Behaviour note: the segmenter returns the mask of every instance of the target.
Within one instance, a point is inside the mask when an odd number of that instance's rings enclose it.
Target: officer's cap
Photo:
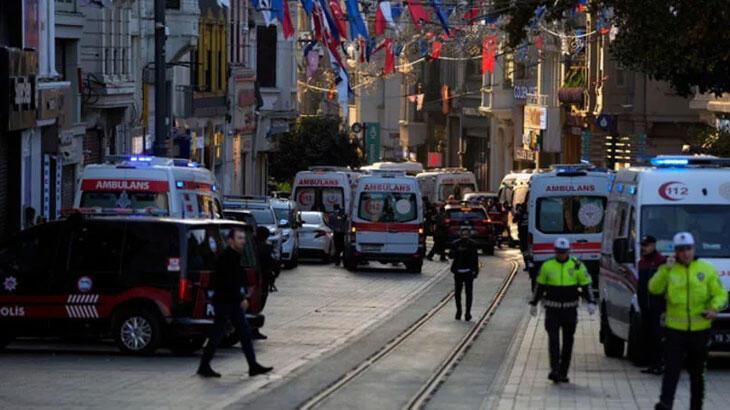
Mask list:
[[[554,243],[554,247],[556,251],[566,251],[570,250],[570,243],[568,239],[563,237],[561,237],[556,239]]]
[[[694,239],[691,233],[687,232],[680,232],[675,235],[673,239],[674,248],[679,247],[691,247],[695,245]]]

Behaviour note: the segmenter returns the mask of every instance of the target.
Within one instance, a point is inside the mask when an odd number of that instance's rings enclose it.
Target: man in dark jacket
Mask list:
[[[647,235],[641,238],[641,257],[638,264],[639,272],[639,279],[637,293],[638,302],[642,317],[641,325],[646,356],[649,360],[649,367],[641,372],[659,375],[663,373],[662,355],[663,357],[661,326],[661,316],[665,309],[665,302],[661,297],[650,295],[648,291],[648,282],[660,266],[665,263],[666,258],[656,250],[656,240],[653,236]]]
[[[333,260],[335,265],[339,265],[341,260],[342,254],[344,250],[345,238],[345,234],[348,228],[348,219],[347,214],[344,209],[341,208],[339,204],[335,204],[330,226],[333,231],[333,235],[335,250],[335,254]]]
[[[440,208],[437,212],[438,212],[435,219],[434,244],[430,251],[426,257],[428,260],[432,260],[434,255],[438,253],[442,262],[446,261],[446,252],[448,233],[448,227],[445,222],[446,216],[444,208]]]
[[[242,350],[248,363],[250,377],[270,372],[274,368],[261,366],[256,360],[250,328],[245,318],[245,311],[248,307],[244,282],[244,272],[241,260],[243,250],[246,243],[246,236],[244,230],[234,228],[229,231],[228,238],[228,247],[218,256],[215,267],[215,271],[211,277],[211,288],[214,293],[212,298],[215,314],[215,318],[206,347],[203,352],[197,374],[203,377],[218,377],[222,376],[211,368],[210,363],[221,340],[226,332],[229,320],[240,336]]]
[[[478,251],[476,243],[470,239],[470,225],[463,225],[460,231],[460,238],[452,243],[450,251],[450,255],[453,260],[451,270],[454,275],[455,284],[456,320],[460,320],[462,312],[461,303],[461,296],[462,288],[464,288],[466,296],[465,316],[464,317],[466,321],[472,320],[471,309],[473,297],[473,281],[477,276],[479,272]]]

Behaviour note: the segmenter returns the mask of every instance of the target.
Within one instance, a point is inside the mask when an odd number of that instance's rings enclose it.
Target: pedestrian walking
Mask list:
[[[478,251],[476,243],[470,239],[471,227],[468,225],[462,225],[459,239],[453,242],[450,249],[450,256],[453,260],[451,270],[454,276],[455,286],[455,296],[456,310],[455,319],[460,321],[462,313],[461,294],[463,289],[465,293],[465,313],[464,318],[467,322],[471,320],[471,310],[473,298],[473,280],[477,277],[479,272]]]
[[[245,318],[245,311],[248,306],[244,281],[244,271],[241,261],[242,255],[246,242],[246,236],[243,230],[233,227],[229,232],[227,237],[228,247],[220,253],[216,261],[215,269],[211,278],[212,299],[215,315],[214,323],[210,331],[209,338],[202,355],[197,374],[203,377],[220,377],[221,375],[213,370],[210,363],[220,342],[226,332],[229,321],[240,335],[241,348],[247,360],[250,377],[270,372],[273,368],[263,366],[257,362],[252,341],[251,329]]]
[[[642,338],[644,349],[643,357],[648,358],[648,368],[642,370],[642,373],[654,374],[658,375],[663,373],[663,356],[661,321],[661,316],[665,309],[665,302],[661,297],[650,295],[648,291],[648,283],[657,270],[667,259],[656,250],[656,240],[653,236],[648,235],[641,237],[640,246],[641,256],[638,264],[639,278],[637,293],[638,304],[641,312]]]
[[[675,257],[668,260],[649,281],[648,289],[651,294],[664,296],[666,301],[665,334],[665,372],[663,377],[660,398],[654,409],[672,409],[678,382],[682,368],[686,365],[690,378],[690,410],[702,409],[705,388],[704,383],[704,372],[708,351],[708,345],[712,320],[716,318],[718,313],[726,307],[728,302],[728,294],[724,287],[714,266],[708,262],[695,257],[695,242],[691,233],[679,232],[673,238]]]
[[[339,204],[334,204],[334,211],[331,222],[331,227],[333,230],[333,236],[335,249],[335,253],[333,259],[335,265],[339,265],[341,260],[341,256],[344,250],[345,235],[348,223],[346,211],[341,208]]]
[[[434,255],[438,253],[440,256],[440,261],[443,262],[447,260],[446,255],[448,236],[448,227],[445,220],[445,211],[443,207],[438,209],[438,212],[436,216],[434,236],[434,243],[426,258],[429,260],[433,260]]]
[[[584,264],[579,260],[569,255],[570,245],[568,239],[561,237],[554,242],[555,257],[544,262],[541,267],[536,279],[536,285],[533,298],[529,303],[531,316],[537,316],[537,304],[542,300],[545,311],[545,327],[548,334],[548,344],[551,370],[547,378],[555,383],[569,383],[568,373],[572,356],[574,337],[577,325],[577,311],[580,295],[586,300],[588,313],[592,316],[596,310],[591,287],[591,278]],[[560,336],[562,332],[562,349],[560,343]]]

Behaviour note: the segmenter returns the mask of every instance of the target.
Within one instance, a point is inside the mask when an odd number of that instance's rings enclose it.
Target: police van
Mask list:
[[[409,271],[420,274],[425,253],[425,239],[421,193],[416,178],[394,171],[373,171],[372,174],[360,177],[355,191],[351,213],[351,226],[345,249],[345,267],[349,270],[355,270],[358,264],[365,261],[396,262],[403,262]]]
[[[189,160],[147,156],[125,155],[107,157],[105,163],[88,165],[84,168],[75,197],[74,208],[103,209],[126,209],[132,211],[188,219],[193,218],[222,218],[221,200],[218,194],[214,176],[210,171]]]
[[[353,187],[356,183],[359,174],[348,169],[339,167],[315,166],[306,171],[301,171],[296,174],[292,191],[293,199],[297,204],[300,211],[317,211],[332,215],[337,207],[348,213],[351,207]]]
[[[264,318],[261,313],[265,301],[262,277],[257,269],[255,245],[252,227],[239,222],[223,220],[181,219],[143,216],[135,217],[114,216],[89,218],[77,212],[67,218],[35,226],[21,232],[0,246],[0,349],[18,337],[80,337],[113,338],[122,351],[134,354],[149,354],[164,346],[176,352],[187,353],[197,350],[203,345],[214,314],[208,290],[217,255],[225,248],[227,233],[234,228],[243,230],[247,236],[242,258],[249,298],[248,321],[255,327],[263,326]]]
[[[446,168],[444,169],[434,169],[421,173],[416,176],[422,193],[434,205],[446,203],[449,197],[453,195],[455,200],[460,201],[466,193],[477,192],[477,185],[475,175],[470,171],[460,168]]]
[[[707,156],[659,156],[650,161],[651,166],[626,168],[617,172],[609,194],[600,265],[601,337],[605,355],[612,357],[622,357],[626,341],[628,356],[635,360],[642,350],[639,333],[641,314],[637,300],[638,266],[640,255],[640,237],[650,235],[657,239],[657,250],[666,256],[673,253],[673,236],[679,232],[691,232],[695,240],[696,256],[706,260],[715,266],[725,287],[730,288],[730,159]],[[730,311],[725,310],[713,324],[713,350],[730,350]]]
[[[601,241],[604,224],[604,216],[610,179],[610,174],[607,170],[595,168],[591,165],[553,165],[550,170],[533,174],[529,180],[528,213],[528,232],[527,257],[528,267],[534,279],[542,263],[554,256],[554,241],[560,237],[567,238],[571,244],[571,254],[583,262],[591,275],[595,284],[598,278],[598,268],[601,251]]]

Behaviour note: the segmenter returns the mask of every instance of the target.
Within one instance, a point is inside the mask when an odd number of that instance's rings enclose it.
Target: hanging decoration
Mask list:
[[[482,49],[482,73],[483,75],[487,73],[494,74],[494,69],[497,46],[497,36],[492,34],[484,36],[483,40]]]
[[[385,53],[385,60],[383,72],[387,75],[395,71],[395,58],[394,53],[392,49],[391,38],[386,38],[384,43]]]
[[[359,36],[367,40],[369,39],[368,31],[362,16],[360,13],[357,0],[345,0],[348,16],[350,23],[350,32],[353,39]]]
[[[414,25],[417,30],[421,30],[424,24],[430,22],[429,16],[425,9],[419,4],[419,0],[406,0],[407,5],[413,21]]]
[[[432,49],[431,58],[434,59],[438,59],[440,56],[442,48],[442,43],[439,41],[434,41],[432,44]]]
[[[448,15],[444,9],[441,0],[430,0],[435,13],[446,35],[450,35],[448,20]]]

